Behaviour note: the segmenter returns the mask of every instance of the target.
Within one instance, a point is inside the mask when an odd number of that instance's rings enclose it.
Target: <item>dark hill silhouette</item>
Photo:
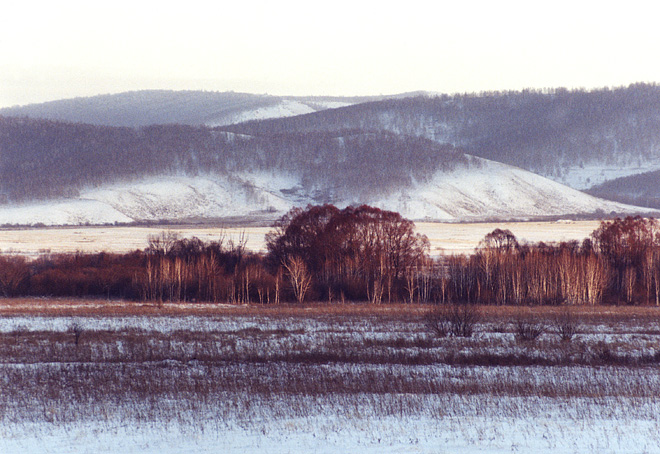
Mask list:
[[[587,191],[591,195],[634,205],[660,209],[660,171],[653,171],[635,175],[614,179],[600,185],[595,186]]]

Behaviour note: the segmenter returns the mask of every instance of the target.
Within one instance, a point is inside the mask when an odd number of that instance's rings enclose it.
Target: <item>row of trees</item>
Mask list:
[[[557,244],[520,244],[511,231],[496,229],[484,238],[474,254],[467,256],[447,255],[431,259],[427,238],[415,233],[413,223],[398,214],[367,206],[339,209],[330,205],[294,209],[278,221],[267,237],[267,254],[256,254],[245,249],[245,241],[218,241],[207,243],[195,238],[188,239],[165,233],[151,239],[148,249],[127,254],[53,255],[30,262],[21,257],[0,256],[0,293],[6,296],[97,296],[152,301],[196,301],[275,304],[286,301],[369,301],[374,304],[396,302],[497,304],[501,305],[554,304],[596,305],[601,303],[660,304],[660,227],[656,220],[636,217],[603,222],[590,238],[583,241]]]

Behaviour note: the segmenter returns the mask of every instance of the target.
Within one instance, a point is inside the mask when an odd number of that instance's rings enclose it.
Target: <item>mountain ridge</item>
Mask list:
[[[576,133],[565,138],[543,138],[560,125],[595,109],[604,95],[561,92],[493,94],[476,98],[468,96],[421,96],[379,100],[338,107],[346,98],[314,98],[321,110],[303,115],[217,126],[166,124],[132,127],[107,126],[0,115],[0,202],[4,202],[0,223],[51,223],[46,213],[56,222],[77,223],[151,222],[168,219],[278,216],[294,205],[329,203],[341,205],[368,203],[399,212],[410,218],[457,221],[630,214],[649,210],[591,197],[524,170],[525,158],[519,167],[469,153],[474,143],[501,145],[506,138],[490,138],[488,122],[470,125],[468,103],[494,124],[505,124],[522,134],[518,143],[561,143],[582,137]],[[262,103],[260,95],[222,94],[235,100],[239,113],[280,114],[284,101],[299,102],[292,98],[277,97],[274,104]],[[523,118],[526,111],[519,105],[545,106],[549,97],[561,98],[551,115],[545,110],[535,117]],[[654,157],[655,136],[652,128],[643,142],[630,142],[648,157]],[[616,94],[620,99],[647,91],[656,92],[656,86],[631,87]],[[540,125],[525,137],[524,126],[555,118],[550,127]],[[572,107],[566,103],[577,97],[591,98],[591,103]],[[582,135],[585,124],[600,124],[589,116],[574,126]],[[655,121],[653,117],[643,124],[619,128],[627,134]],[[155,94],[136,91],[127,95],[133,103],[136,96]],[[246,102],[254,102],[257,110],[245,110]],[[504,120],[499,119],[507,102],[510,106]],[[652,113],[647,99],[637,101]],[[209,111],[195,112],[208,120]],[[600,116],[607,119],[617,117],[611,112]],[[459,112],[463,116],[455,120],[451,112]],[[613,174],[623,171],[613,163]],[[186,109],[174,113],[186,117]],[[154,110],[174,111],[162,106]],[[231,102],[222,108],[232,110]],[[287,104],[294,111],[298,104]]]
[[[253,121],[225,126],[224,130],[256,135],[266,135],[284,132],[336,131],[344,129],[359,129],[367,131],[389,131],[405,135],[421,137],[459,147],[469,154],[523,168],[579,189],[586,189],[614,178],[644,172],[646,167],[660,168],[660,86],[653,84],[633,84],[627,87],[586,91],[578,89],[530,90],[473,94],[426,96],[380,100],[288,118]],[[622,170],[609,176],[602,170],[609,167]]]

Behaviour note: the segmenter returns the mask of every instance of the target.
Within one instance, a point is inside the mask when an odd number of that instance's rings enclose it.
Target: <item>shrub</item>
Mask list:
[[[519,318],[515,324],[515,332],[516,340],[520,341],[529,342],[536,341],[546,330],[546,326],[542,321],[529,318]]]
[[[69,331],[72,335],[73,334],[74,338],[74,342],[76,346],[79,344],[80,338],[83,332],[83,329],[81,325],[77,323],[74,323],[70,326]]]
[[[435,334],[440,337],[445,337],[449,335],[456,337],[471,337],[474,333],[476,326],[480,318],[480,314],[477,306],[470,304],[461,304],[459,305],[444,305],[429,313],[426,318],[427,327]]]
[[[561,341],[566,342],[570,342],[577,333],[579,329],[579,323],[571,312],[566,310],[561,313],[557,315],[553,322],[553,328],[555,333],[560,337]]]

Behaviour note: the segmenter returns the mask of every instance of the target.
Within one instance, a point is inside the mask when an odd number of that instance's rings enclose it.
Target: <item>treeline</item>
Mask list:
[[[592,164],[628,165],[660,158],[660,86],[653,84],[634,84],[627,87],[591,90],[575,89],[531,90],[415,97],[377,101],[288,118],[255,121],[229,126],[225,130],[243,134],[268,135],[286,132],[338,131],[344,129],[356,129],[368,131],[391,131],[401,134],[422,137],[460,147],[470,154],[516,166],[541,174],[561,176],[566,167]]]
[[[279,220],[267,237],[267,254],[258,254],[246,250],[244,241],[226,242],[222,240],[206,243],[196,238],[188,239],[165,233],[151,239],[147,249],[126,254],[78,254],[52,255],[29,261],[22,257],[0,256],[0,292],[5,296],[101,297],[160,302],[167,301],[277,304],[281,302],[329,302],[366,301],[373,303],[463,303],[509,305],[535,305],[660,304],[660,224],[655,220],[636,217],[606,221],[585,241],[554,244],[521,244],[510,231],[497,229],[487,235],[472,256],[446,255],[430,258],[428,239],[414,232],[414,224],[395,213],[367,206],[338,209],[330,204],[293,210]]]
[[[469,164],[468,157],[451,147],[420,138],[400,136],[389,132],[365,133],[354,131],[277,134],[265,138],[223,132],[212,128],[175,125],[150,126],[137,129],[73,124],[44,120],[0,117],[0,203],[15,202],[77,195],[81,189],[153,175],[184,174],[193,176],[200,174],[232,175],[242,172],[278,172],[298,176],[308,193],[316,193],[321,203],[342,198],[356,200],[374,194],[382,194],[393,188],[406,187],[413,179],[422,181],[438,170]]]

